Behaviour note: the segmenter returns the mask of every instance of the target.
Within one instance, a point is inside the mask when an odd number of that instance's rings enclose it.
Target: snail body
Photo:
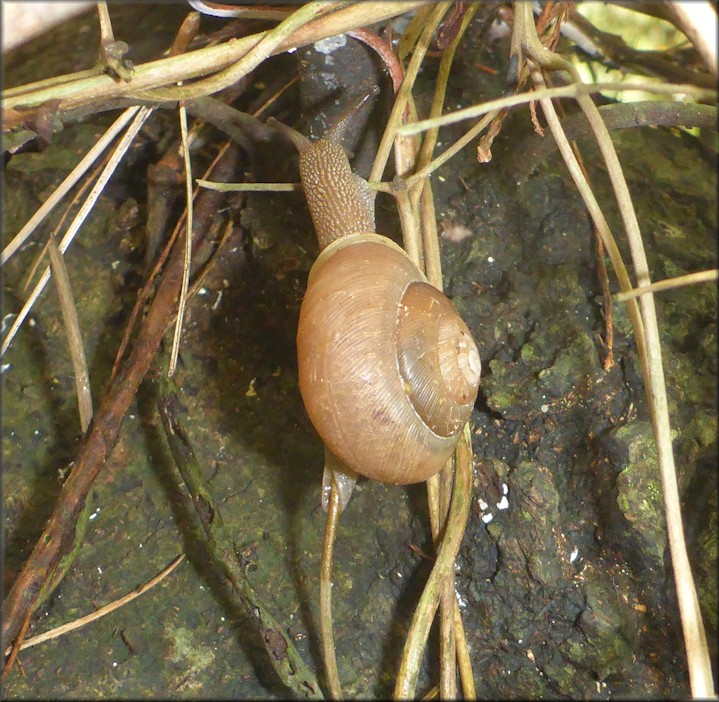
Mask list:
[[[366,182],[354,175],[339,141],[349,115],[322,139],[314,142],[278,122],[273,124],[291,139],[299,151],[300,177],[322,251],[311,269],[301,310],[297,338],[300,389],[308,415],[325,444],[330,462],[354,477],[354,473],[386,483],[403,484],[421,482],[438,472],[450,457],[472,409],[479,385],[480,359],[470,332],[447,297],[428,282],[404,251],[388,238],[374,233],[373,196]]]

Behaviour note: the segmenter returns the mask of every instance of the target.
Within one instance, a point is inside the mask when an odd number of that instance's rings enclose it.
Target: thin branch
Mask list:
[[[268,33],[262,32],[256,34],[184,54],[135,66],[131,84],[119,82],[104,74],[65,82],[4,100],[2,131],[20,127],[35,108],[50,100],[59,100],[58,115],[96,102],[143,92],[208,75],[236,63]],[[424,4],[426,0],[387,0],[381,3],[363,2],[353,4],[305,25],[288,37],[275,48],[273,55],[294,50],[318,40],[410,12]]]
[[[115,445],[126,413],[135,396],[139,385],[148,370],[164,336],[169,319],[175,312],[182,272],[182,252],[178,251],[169,261],[157,286],[157,291],[144,317],[133,348],[123,367],[109,384],[79,449],[72,472],[64,484],[52,514],[3,604],[1,637],[5,643],[16,639],[25,616],[39,605],[61,578],[54,575],[60,566],[69,567],[73,555],[67,552],[78,541],[73,536],[82,525],[82,519],[88,505],[91,488]],[[197,221],[204,225],[195,232],[195,246],[199,245],[206,235],[208,225],[219,204],[222,195],[204,190],[195,209]],[[237,163],[237,150],[231,148],[219,164],[216,178],[227,178],[235,171]]]
[[[175,373],[187,299],[192,258],[193,205],[193,183],[190,153],[188,140],[187,115],[184,105],[180,105],[179,113],[183,158],[185,169],[186,201],[186,220],[183,275],[175,329],[168,371],[168,376],[172,377]]]
[[[156,89],[150,92],[131,92],[136,97],[154,99],[175,100],[190,99],[205,96],[219,91],[235,83],[269,57],[280,45],[298,29],[327,13],[340,8],[345,4],[347,0],[337,0],[330,2],[326,0],[316,0],[298,8],[275,27],[264,34],[256,44],[238,60],[210,77],[188,85]]]
[[[449,113],[437,118],[424,120],[404,125],[398,128],[398,133],[408,135],[419,133],[433,128],[445,126],[467,119],[475,119],[490,112],[535,101],[541,98],[578,97],[582,95],[588,95],[606,90],[621,91],[639,91],[660,94],[683,94],[699,100],[716,101],[717,91],[709,90],[686,84],[600,82],[589,84],[581,83],[545,89],[503,97]]]
[[[167,567],[145,584],[138,586],[135,590],[112,602],[97,609],[96,611],[60,626],[24,640],[19,648],[20,652],[45,642],[59,637],[65,634],[83,627],[123,607],[154,587],[174,571],[185,558],[185,554],[180,554]],[[6,649],[5,655],[9,655],[10,647]]]
[[[155,286],[156,280],[173,250],[174,244],[182,229],[185,222],[187,213],[186,208],[179,218],[171,234],[144,285],[138,294],[137,299],[128,319],[123,336],[117,351],[110,377],[111,382],[119,369],[121,361],[129,344],[131,335],[137,321],[145,307]],[[213,172],[216,166],[221,163],[230,147],[231,142],[226,142],[215,157],[204,173],[205,178]],[[197,197],[200,188],[196,188],[192,197]]]
[[[243,568],[236,555],[232,535],[225,523],[220,510],[207,485],[191,445],[179,421],[179,402],[171,380],[160,381],[158,404],[164,430],[176,466],[189,492],[206,536],[208,552],[230,582],[248,614],[257,625],[269,659],[280,680],[299,697],[311,699],[323,699],[318,683],[304,662],[286,631],[252,587]]]
[[[572,40],[595,60],[602,62],[607,67],[640,74],[655,76],[664,81],[690,83],[709,88],[714,87],[715,79],[709,73],[699,72],[674,55],[672,50],[637,50],[627,44],[620,35],[602,31],[580,14],[576,8],[570,11],[570,25],[573,30]],[[561,29],[568,27],[566,22]]]
[[[613,297],[619,302],[623,302],[648,293],[657,292],[700,283],[715,281],[719,280],[719,269],[713,269],[704,271],[696,272],[659,281],[647,285],[634,288],[628,291],[618,293]]]

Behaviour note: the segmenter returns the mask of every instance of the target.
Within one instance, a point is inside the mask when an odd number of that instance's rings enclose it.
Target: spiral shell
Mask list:
[[[310,273],[307,290],[301,309],[297,339],[300,389],[310,419],[328,448],[358,474],[387,483],[406,484],[423,481],[438,472],[452,453],[476,397],[480,372],[479,356],[471,334],[448,299],[426,281],[402,249],[383,236],[362,233],[340,238],[321,252]]]

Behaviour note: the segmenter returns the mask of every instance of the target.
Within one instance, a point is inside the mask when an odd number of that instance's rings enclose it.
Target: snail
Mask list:
[[[288,137],[298,150],[300,175],[321,251],[309,274],[307,289],[301,306],[297,338],[299,387],[308,415],[327,448],[332,465],[345,467],[338,481],[343,509],[358,474],[390,485],[422,482],[439,471],[451,455],[476,400],[480,373],[480,357],[469,330],[448,298],[428,282],[403,250],[390,239],[375,233],[373,194],[365,180],[353,174],[340,139],[355,108],[316,142],[273,119],[270,123]],[[326,508],[330,475],[324,478],[323,503]]]
[[[272,119],[267,121],[290,139],[299,152],[300,177],[321,250],[311,270],[301,308],[297,336],[299,387],[308,415],[325,445],[322,502],[328,513],[322,559],[320,601],[323,650],[332,697],[341,697],[331,622],[331,563],[338,517],[346,505],[359,475],[385,483],[408,484],[424,481],[440,471],[453,452],[471,412],[479,388],[480,358],[471,334],[449,299],[429,282],[403,250],[391,240],[374,232],[374,196],[367,182],[353,174],[340,140],[350,118],[368,96],[362,97],[321,140],[312,142],[300,133]]]

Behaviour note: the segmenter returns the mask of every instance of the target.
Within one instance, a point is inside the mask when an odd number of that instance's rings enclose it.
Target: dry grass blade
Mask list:
[[[93,408],[89,376],[76,307],[74,301],[70,282],[63,256],[60,252],[54,237],[50,237],[48,244],[48,252],[50,260],[50,266],[57,290],[74,371],[76,389],[81,428],[84,435],[89,425],[93,414]]]
[[[116,148],[101,175],[59,244],[60,253],[64,253],[94,206],[106,184],[114,172],[142,126],[151,113],[153,109],[144,107],[138,110],[134,120]],[[50,278],[50,267],[47,267],[13,323],[0,349],[0,357],[4,354]]]
[[[68,623],[27,639],[23,641],[19,648],[20,651],[30,648],[78,629],[111,613],[128,604],[157,585],[175,570],[184,559],[186,555],[182,554],[177,557],[162,571],[148,582],[138,587],[133,591],[85,616]],[[10,651],[10,646],[6,650],[6,656]]]
[[[83,540],[89,505],[88,494],[118,439],[122,422],[142,380],[147,372],[166,332],[168,320],[174,314],[182,272],[181,255],[175,254],[168,263],[157,286],[156,294],[148,308],[127,363],[109,384],[98,407],[97,412],[78,451],[73,469],[64,484],[53,511],[31,553],[25,562],[3,604],[2,635],[5,641],[17,640],[23,623],[63,578]],[[212,217],[218,208],[220,195],[205,190],[195,210],[198,222],[203,222],[197,233],[198,243],[204,241]],[[218,165],[217,178],[227,178],[237,165],[237,150],[229,149]]]
[[[440,62],[434,95],[429,117],[430,119],[441,116],[444,105],[448,81],[456,52],[463,37],[477,10],[477,6],[473,5],[468,8],[456,37],[443,52]],[[422,143],[417,159],[417,169],[421,170],[430,162],[438,139],[439,129],[429,130]],[[430,279],[433,284],[441,283],[441,271],[435,276],[436,280]],[[417,203],[417,196],[413,193],[413,204]],[[438,250],[436,259],[439,259]]]
[[[642,328],[635,324],[635,334],[640,353],[655,434],[666,511],[668,536],[683,628],[693,697],[709,697],[713,692],[711,669],[701,614],[699,607],[684,538],[675,466],[671,443],[671,434],[656,317],[652,295],[642,296]],[[553,132],[556,140],[561,129],[558,118],[554,115]],[[648,280],[648,271],[635,260],[635,267],[643,272],[639,279]],[[551,126],[552,122],[549,116],[551,103],[547,105],[542,103]],[[631,298],[626,301],[631,305],[636,301]]]
[[[187,294],[189,283],[192,254],[193,208],[193,187],[191,161],[188,140],[187,115],[186,109],[181,105],[179,111],[183,157],[185,168],[186,202],[185,251],[182,283],[175,329],[168,371],[168,376],[172,378],[176,369],[185,310],[187,302]]]
[[[473,127],[437,157],[407,180],[408,187],[413,187],[416,183],[425,178],[453,157],[481,133],[493,121],[499,110],[492,110],[486,115]]]
[[[118,133],[127,125],[140,108],[135,106],[125,110],[89,151],[59,186],[35,213],[22,229],[4,249],[0,258],[0,265],[4,265],[7,260],[19,249],[40,224],[70,190],[82,177],[105,150]]]
[[[398,165],[397,171],[399,175],[406,173],[413,158],[411,142],[407,142],[403,139],[395,140],[416,78],[429,45],[433,33],[450,7],[450,2],[438,3],[429,17],[415,48],[400,89],[397,94],[380,143],[369,179],[373,181],[380,181],[393,146],[400,151],[397,155]]]
[[[697,272],[655,282],[648,285],[635,288],[629,291],[622,292],[615,295],[615,299],[620,302],[624,302],[644,294],[662,291],[695,284],[719,280],[719,269],[710,270]]]
[[[107,163],[109,155],[106,155],[103,159],[88,175],[81,187],[77,191],[69,203],[65,206],[64,211],[45,245],[36,257],[25,278],[25,282],[21,290],[26,293],[38,269],[43,262],[45,256],[49,245],[49,239],[53,239],[57,240],[58,235],[64,226],[66,220],[72,210],[83,197],[85,193],[91,186]]]
[[[218,183],[202,179],[198,179],[194,182],[200,187],[210,189],[222,192],[244,191],[255,192],[291,192],[298,191],[302,189],[300,184],[288,183]]]
[[[550,88],[503,97],[449,113],[436,118],[423,120],[402,126],[397,129],[399,134],[410,135],[458,122],[467,119],[474,119],[491,112],[524,104],[538,100],[541,97],[552,98],[569,97],[576,98],[581,95],[587,95],[604,91],[638,91],[659,94],[685,94],[698,100],[716,101],[717,91],[709,90],[686,84],[663,84],[636,82],[624,83],[603,81],[589,84],[582,83]]]
[[[643,321],[647,356],[648,392],[654,425],[667,522],[667,531],[684,634],[693,697],[706,698],[714,693],[711,667],[704,629],[685,542],[672,442],[657,316],[652,293],[640,296],[639,302]],[[637,218],[622,169],[611,139],[593,103],[587,96],[579,97],[579,102],[596,131],[595,135],[606,164],[625,227],[638,282],[642,285],[650,284],[650,273]]]

